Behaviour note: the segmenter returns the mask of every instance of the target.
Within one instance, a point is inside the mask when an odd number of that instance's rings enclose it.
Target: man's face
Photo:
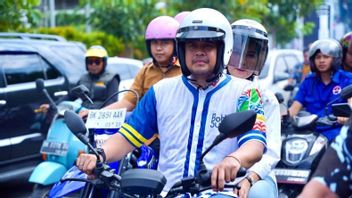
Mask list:
[[[100,74],[103,69],[103,59],[98,57],[88,57],[87,62],[87,64],[88,72],[94,75]]]
[[[334,57],[323,54],[320,52],[318,53],[317,53],[314,59],[314,62],[317,69],[320,73],[330,72],[332,68],[333,58]]]
[[[173,54],[174,48],[174,44],[172,40],[152,40],[151,43],[151,52],[154,58],[157,62],[159,65],[164,66],[168,66],[168,65]]]
[[[185,43],[185,57],[187,68],[189,69],[193,76],[199,76],[210,77],[213,73],[213,71],[215,67],[217,55],[217,49],[218,43],[214,41],[189,41]]]

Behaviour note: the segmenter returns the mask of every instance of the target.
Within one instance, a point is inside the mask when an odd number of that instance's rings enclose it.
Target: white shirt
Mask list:
[[[158,132],[160,140],[160,152],[158,170],[162,172],[168,180],[164,190],[168,191],[174,183],[185,177],[195,175],[199,169],[201,155],[204,150],[209,147],[218,134],[218,126],[224,116],[237,111],[242,110],[244,106],[257,112],[257,118],[256,123],[252,130],[236,138],[228,139],[225,140],[215,147],[205,156],[204,161],[207,168],[211,170],[213,166],[223,160],[225,156],[233,152],[240,146],[250,140],[256,140],[266,145],[265,130],[265,122],[263,114],[263,107],[260,98],[255,98],[261,94],[254,90],[245,90],[251,82],[246,80],[235,78],[224,74],[216,85],[210,86],[205,90],[197,88],[192,84],[183,76],[165,79],[155,84],[146,94],[139,103],[127,123],[122,126],[119,132],[132,144],[137,147],[141,146],[146,140],[152,137],[154,133]]]
[[[267,146],[267,150],[263,155],[261,160],[253,165],[249,170],[254,172],[258,174],[262,179],[269,175],[275,182],[276,180],[275,174],[273,170],[276,166],[280,159],[281,153],[281,121],[280,106],[274,94],[270,90],[266,89],[267,90],[262,90],[259,88],[262,94],[262,99],[263,103],[266,128]],[[255,81],[254,86],[261,87]]]

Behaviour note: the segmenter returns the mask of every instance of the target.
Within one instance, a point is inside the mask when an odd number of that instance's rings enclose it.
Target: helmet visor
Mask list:
[[[240,69],[253,71],[254,75],[259,75],[264,63],[267,56],[267,40],[265,40],[249,37],[248,35],[234,34],[233,51],[229,61],[228,65]]]
[[[190,40],[223,40],[223,39],[225,36],[225,32],[222,30],[217,28],[202,26],[191,26],[193,27],[188,27],[180,28],[176,36],[176,37],[179,41]]]

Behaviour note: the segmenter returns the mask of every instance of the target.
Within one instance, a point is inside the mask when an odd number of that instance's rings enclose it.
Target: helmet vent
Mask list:
[[[203,20],[193,20],[192,23],[203,23]]]

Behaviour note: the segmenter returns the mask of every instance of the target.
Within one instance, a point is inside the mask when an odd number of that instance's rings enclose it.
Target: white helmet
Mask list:
[[[208,8],[201,8],[193,11],[187,15],[181,23],[178,32],[176,36],[177,44],[177,49],[183,75],[188,76],[191,74],[186,65],[185,58],[185,52],[184,45],[185,41],[189,40],[214,41],[220,41],[221,45],[217,48],[217,56],[216,65],[213,72],[218,77],[223,71],[224,67],[228,62],[230,58],[232,51],[233,36],[230,23],[225,16],[216,10]]]
[[[234,40],[233,45],[233,50],[228,66],[232,66],[240,69],[244,69],[252,71],[254,75],[258,76],[263,68],[268,52],[268,41],[267,32],[263,25],[254,20],[248,19],[240,19],[231,24],[233,33]]]

